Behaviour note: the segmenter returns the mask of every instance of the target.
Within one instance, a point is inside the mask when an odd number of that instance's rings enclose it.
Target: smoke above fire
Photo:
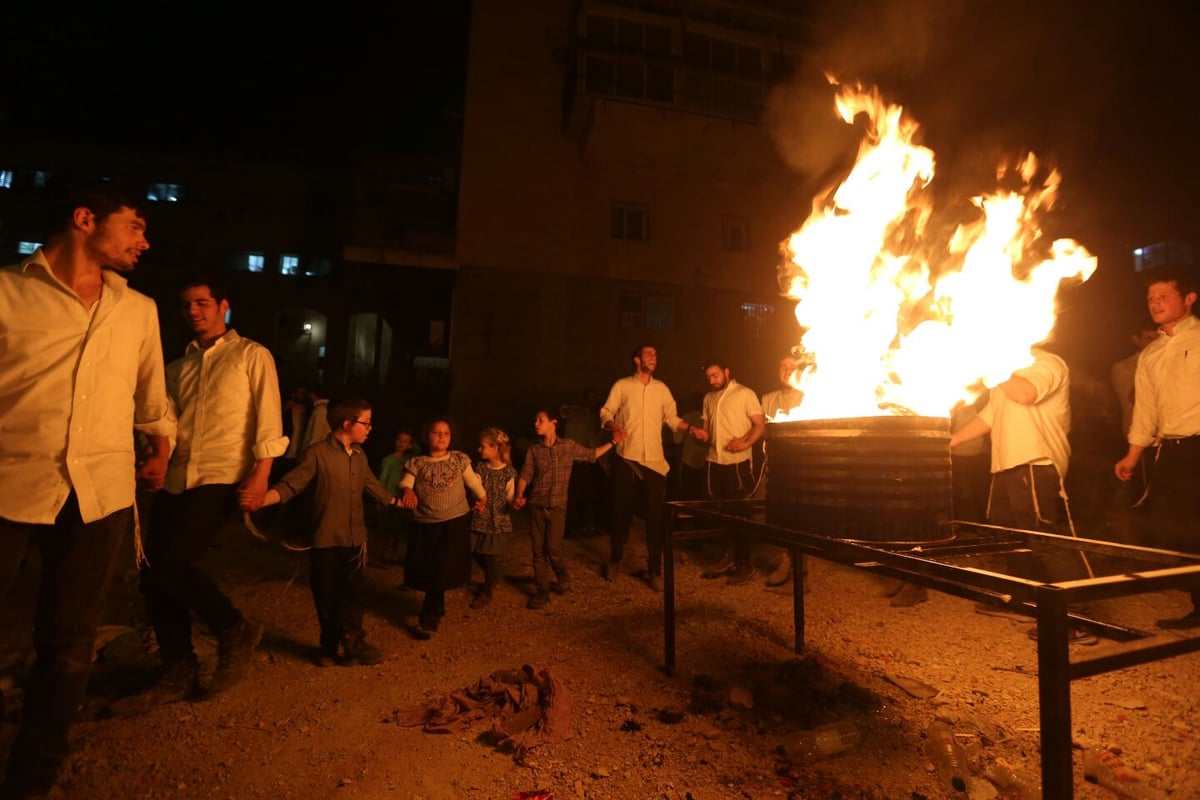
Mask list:
[[[791,418],[806,419],[901,414],[946,416],[952,408],[1032,362],[1031,348],[1049,338],[1055,322],[1057,291],[1064,281],[1085,282],[1096,269],[1096,258],[1072,239],[1047,239],[1039,220],[1054,204],[1062,178],[1056,170],[1043,168],[1031,152],[1015,163],[998,165],[995,189],[969,198],[973,211],[955,226],[930,224],[938,215],[932,189],[936,164],[934,151],[916,142],[918,124],[898,105],[887,102],[876,89],[841,85],[834,101],[838,117],[849,127],[867,121],[856,161],[842,180],[815,198],[812,212],[800,228],[782,243],[781,285],[796,302],[796,319],[804,331],[800,343],[808,358],[796,381],[806,398]],[[949,213],[962,213],[952,198]]]

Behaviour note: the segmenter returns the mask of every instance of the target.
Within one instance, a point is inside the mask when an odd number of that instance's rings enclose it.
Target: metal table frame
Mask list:
[[[670,501],[671,521],[664,549],[664,608],[665,670],[674,675],[676,649],[674,543],[730,532],[789,550],[794,563],[793,614],[796,653],[803,653],[805,627],[803,557],[812,556],[1024,614],[1036,619],[1042,786],[1046,798],[1073,798],[1073,782],[1070,685],[1072,681],[1200,650],[1200,636],[1160,637],[1071,613],[1069,605],[1187,587],[1200,583],[1200,555],[965,522],[951,522],[954,535],[946,541],[913,546],[834,539],[808,532],[766,524],[764,501]],[[1040,552],[1064,551],[1124,559],[1144,564],[1147,568],[1081,580],[1048,584],[943,560],[1025,552],[1035,548]],[[1068,649],[1071,625],[1126,644],[1094,655],[1072,656]],[[701,523],[701,529],[679,529],[684,518]]]

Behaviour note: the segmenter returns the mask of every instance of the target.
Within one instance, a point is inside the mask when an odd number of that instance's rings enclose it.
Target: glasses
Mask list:
[[[371,429],[373,426],[371,422],[357,419],[353,420],[354,424],[359,424],[363,425],[366,429]]]

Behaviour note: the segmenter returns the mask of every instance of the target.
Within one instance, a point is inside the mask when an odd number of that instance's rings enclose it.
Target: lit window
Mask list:
[[[748,338],[755,340],[761,340],[765,338],[769,321],[775,312],[771,304],[747,303],[742,303],[741,307],[744,333]]]
[[[7,189],[12,188],[13,176],[13,172],[10,170],[0,170],[0,188],[4,188]]]
[[[42,243],[29,241],[20,241],[18,244],[18,253],[24,255],[32,254],[40,247]]]
[[[245,254],[244,268],[251,272],[260,273],[264,271],[265,263],[265,258],[263,252],[250,252]]]
[[[296,275],[300,274],[300,260],[298,255],[292,254],[282,254],[280,260],[280,272],[284,275]]]
[[[181,185],[165,183],[151,183],[147,192],[147,199],[156,202],[178,202],[182,199],[183,189]]]
[[[636,241],[648,241],[648,211],[645,205],[614,202],[611,207],[610,221],[612,238]]]
[[[41,170],[36,170],[32,172],[32,182],[35,187],[40,188],[44,188],[49,180],[49,173]]]
[[[745,252],[749,250],[748,222],[745,218],[727,215],[721,219],[721,234],[722,250],[728,252]]]

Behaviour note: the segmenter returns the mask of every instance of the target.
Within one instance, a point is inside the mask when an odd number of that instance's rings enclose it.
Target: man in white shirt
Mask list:
[[[146,543],[147,565],[142,569],[141,583],[165,668],[158,684],[140,698],[141,705],[174,702],[191,696],[198,690],[198,665],[191,639],[191,612],[195,612],[218,639],[218,663],[208,688],[213,692],[225,691],[243,677],[263,627],[247,619],[195,562],[211,546],[222,524],[237,507],[239,489],[259,499],[266,493],[272,460],[286,452],[288,439],[282,435],[281,398],[274,361],[269,351],[258,343],[242,338],[225,324],[230,302],[224,291],[209,280],[197,280],[186,285],[180,295],[182,314],[196,335],[181,358],[167,365],[167,386],[178,417],[178,440],[170,461],[165,483],[166,492],[157,499]]]
[[[663,424],[673,431],[699,432],[678,415],[675,400],[666,384],[652,377],[657,365],[656,348],[643,344],[633,350],[634,375],[616,381],[600,411],[601,427],[624,437],[616,446],[617,455],[612,474],[613,499],[610,535],[611,545],[609,562],[601,567],[602,576],[611,581],[619,573],[629,535],[635,499],[639,493],[644,502],[647,551],[646,583],[656,591],[661,591],[662,556],[666,532],[666,477],[670,469],[663,450],[662,433]]]
[[[753,445],[765,434],[765,418],[762,407],[754,391],[731,378],[729,369],[717,360],[711,360],[705,368],[705,376],[712,390],[704,397],[702,427],[696,431],[696,438],[709,444],[707,459],[707,480],[708,496],[713,500],[749,498],[754,491],[755,485],[751,454]],[[726,551],[718,563],[702,573],[702,578],[713,578],[729,574],[729,583],[744,584],[754,577],[754,569],[750,559],[752,542],[749,538],[731,534],[726,537]]]
[[[976,416],[951,435],[950,449],[990,433],[992,480],[987,515],[990,523],[1011,528],[1061,534],[1070,533],[1066,493],[1064,483],[1071,451],[1068,439],[1070,424],[1069,371],[1065,360],[1043,349],[1034,348],[1032,365],[1015,371],[1008,380],[990,390],[988,403]],[[1014,556],[1009,559],[1009,570],[1026,578],[1045,581],[1081,578],[1079,563],[1062,556],[1049,560],[1028,553],[1026,558]]]
[[[68,751],[68,734],[73,715],[85,697],[95,635],[122,540],[132,525],[135,494],[134,430],[146,435],[154,451],[136,475],[149,490],[162,487],[173,426],[165,388],[157,311],[153,300],[129,288],[119,273],[132,271],[148,244],[139,201],[107,181],[97,180],[68,186],[55,200],[48,243],[18,265],[0,271],[0,591],[10,588],[29,549],[39,550],[42,571],[34,620],[35,662],[25,690],[21,726],[13,744],[0,797],[42,796],[52,787]]]
[[[1145,450],[1158,441],[1159,449],[1148,488],[1148,497],[1151,528],[1146,535],[1151,544],[1181,551],[1200,552],[1200,539],[1196,533],[1200,510],[1200,495],[1195,486],[1200,470],[1200,321],[1192,313],[1198,295],[1195,280],[1185,272],[1156,271],[1148,286],[1147,301],[1151,317],[1159,327],[1159,337],[1140,353],[1135,378],[1133,417],[1128,434],[1129,450],[1114,466],[1115,475],[1124,482],[1133,478]],[[1158,620],[1158,626],[1169,629],[1200,627],[1200,586],[1190,590],[1194,609],[1183,617]]]

